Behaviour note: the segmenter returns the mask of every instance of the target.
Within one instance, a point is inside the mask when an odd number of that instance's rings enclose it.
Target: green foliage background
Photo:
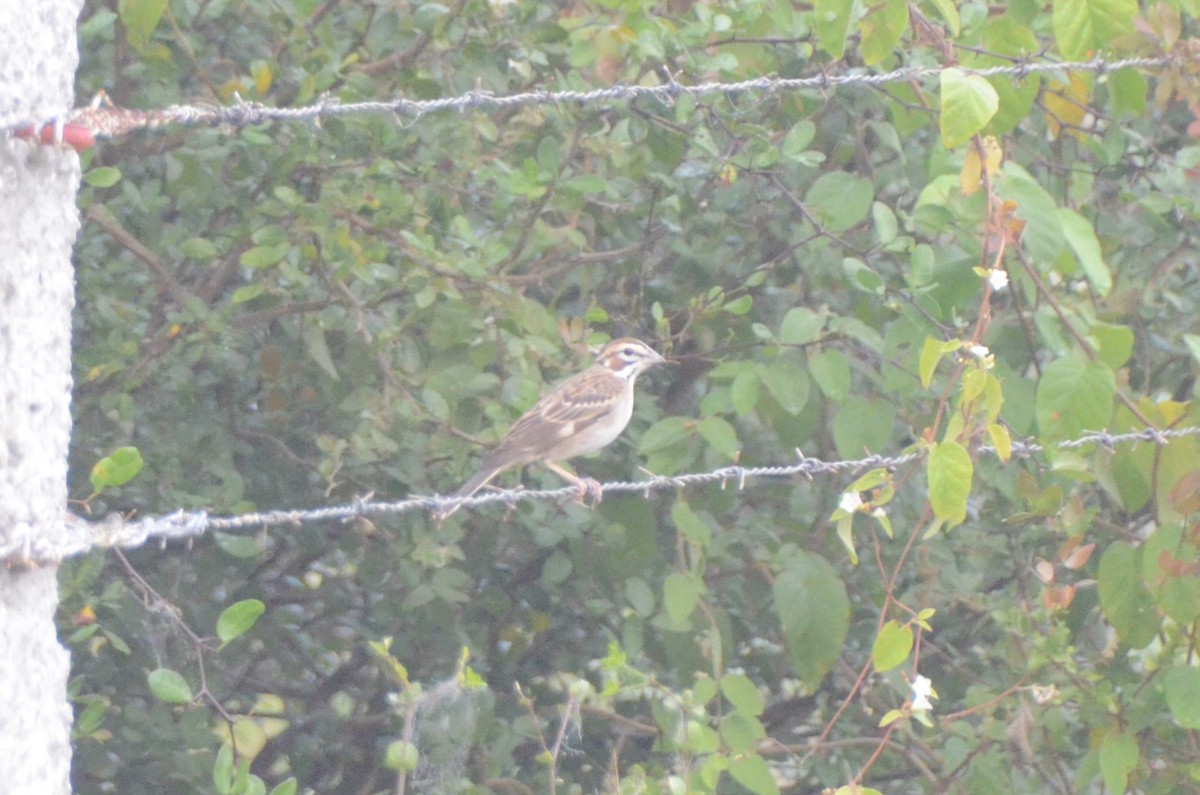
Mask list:
[[[560,89],[887,70],[903,65],[986,66],[1038,58],[1174,54],[1169,69],[988,79],[947,71],[939,80],[815,90],[388,117],[363,115],[237,130],[174,128],[104,143],[91,152],[79,244],[73,493],[95,514],[204,509],[219,515],[452,491],[514,419],[551,384],[586,364],[586,344],[631,333],[677,362],[642,380],[635,418],[620,441],[577,468],[600,479],[790,462],[796,449],[827,460],[933,449],[931,461],[857,484],[875,518],[842,502],[856,475],[697,488],[672,496],[610,498],[596,509],[547,503],[461,511],[440,527],[424,516],[293,527],[130,553],[131,576],[116,556],[96,554],[64,565],[62,629],[73,651],[78,792],[396,792],[671,792],[813,792],[859,782],[885,792],[1200,792],[1197,647],[1200,459],[1195,438],[1106,449],[1098,445],[1001,462],[978,446],[1018,436],[1050,445],[1088,430],[1199,425],[1195,384],[1199,353],[1196,0],[1138,5],[1129,0],[984,2],[579,2],[319,3],[312,0],[90,2],[80,21],[80,93],[138,109],[243,98],[278,106]],[[92,465],[122,447],[136,447],[145,465],[136,479],[92,495]],[[1006,160],[974,194],[960,187],[977,134],[994,137]],[[909,684],[919,673],[937,690],[932,713],[911,710]],[[1010,287],[984,288],[1002,242]],[[532,466],[525,485],[558,483]]]

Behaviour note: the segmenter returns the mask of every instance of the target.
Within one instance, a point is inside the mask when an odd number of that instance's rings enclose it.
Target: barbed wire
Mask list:
[[[198,538],[211,531],[232,532],[333,521],[344,522],[373,516],[423,512],[435,517],[455,507],[481,507],[500,503],[510,508],[522,502],[564,501],[580,496],[578,487],[567,487],[539,490],[512,489],[487,491],[467,497],[417,496],[395,501],[374,501],[368,496],[347,504],[319,508],[255,512],[227,517],[211,517],[207,511],[177,511],[161,516],[132,519],[116,514],[95,523],[69,513],[59,534],[40,533],[27,524],[17,524],[0,547],[0,558],[10,569],[58,564],[61,560],[99,548],[132,548],[153,540],[165,542]],[[807,456],[797,449],[797,460],[790,464],[750,467],[734,465],[703,472],[666,476],[651,475],[643,480],[600,483],[601,494],[640,494],[647,498],[653,492],[678,491],[706,484],[734,485],[740,490],[750,480],[777,479],[856,473],[877,468],[895,469],[923,458],[919,451],[890,457],[876,455],[854,460],[827,461]],[[1119,434],[1095,431],[1055,444],[1055,449],[1068,450],[1095,444],[1109,451],[1124,443],[1150,443],[1164,447],[1173,439],[1200,435],[1200,426],[1164,430],[1147,429]],[[1014,440],[1012,447],[1013,457],[1027,458],[1046,450],[1041,444]],[[996,448],[982,445],[979,452],[995,456]]]
[[[536,90],[500,96],[480,89],[455,97],[416,101],[402,97],[386,101],[344,103],[327,96],[308,106],[292,108],[273,107],[257,102],[236,101],[232,106],[178,105],[159,110],[137,110],[115,107],[102,95],[88,107],[78,108],[59,118],[18,124],[9,129],[8,133],[29,135],[32,130],[55,130],[55,139],[61,141],[64,124],[87,127],[96,137],[113,138],[141,129],[155,129],[171,125],[196,125],[241,127],[275,121],[309,121],[317,124],[329,118],[363,114],[389,114],[414,121],[431,112],[497,109],[526,105],[583,105],[653,99],[669,104],[681,96],[701,97],[714,94],[777,93],[805,90],[829,90],[846,86],[879,86],[890,83],[907,82],[940,75],[950,67],[970,76],[988,77],[1009,76],[1019,80],[1030,75],[1057,72],[1092,72],[1098,74],[1129,68],[1160,68],[1175,61],[1171,55],[1106,60],[1099,57],[1080,62],[1021,63],[983,68],[936,66],[906,67],[883,73],[857,71],[841,74],[823,73],[799,79],[765,76],[734,82],[679,83],[672,75],[667,82],[652,86],[620,84],[593,90]]]
[[[1158,68],[1174,63],[1170,56],[1075,62],[1020,63],[979,69],[947,66],[909,67],[876,74],[859,71],[797,78],[761,77],[731,83],[713,82],[685,85],[674,78],[656,86],[620,85],[584,91],[532,91],[500,96],[477,90],[452,98],[341,103],[335,98],[324,98],[306,107],[280,108],[238,100],[233,106],[181,105],[146,111],[115,107],[100,98],[91,105],[47,121],[22,123],[2,131],[12,135],[54,130],[54,140],[62,141],[64,125],[81,125],[98,137],[115,137],[142,129],[155,129],[170,125],[246,126],[274,121],[321,121],[331,117],[385,113],[415,121],[429,113],[451,110],[462,112],[528,105],[583,105],[650,98],[669,104],[681,96],[731,95],[831,89],[847,86],[874,86],[925,79],[954,68],[966,75],[983,77],[1008,76],[1019,79],[1035,74],[1084,71],[1099,74],[1129,68]],[[96,548],[137,547],[152,539],[166,541],[196,538],[210,531],[231,531],[328,521],[347,521],[368,516],[421,511],[440,514],[454,506],[479,507],[497,503],[512,506],[520,502],[564,500],[579,495],[575,486],[546,490],[497,490],[462,498],[424,496],[386,503],[362,498],[350,504],[309,510],[277,510],[216,519],[204,511],[182,511],[134,520],[117,514],[95,523],[67,513],[60,532],[48,535],[23,522],[15,525],[0,543],[0,559],[12,568],[51,564]],[[798,453],[797,463],[760,467],[731,466],[705,472],[601,484],[600,493],[649,493],[717,482],[743,487],[747,480],[856,472],[876,467],[895,468],[920,458],[918,452],[894,457],[872,456],[857,460],[826,462]],[[1095,443],[1107,447],[1133,442],[1167,444],[1171,438],[1200,433],[1200,427],[1162,431],[1150,430],[1114,435],[1096,431],[1056,445],[1063,450]],[[1014,455],[1029,456],[1044,450],[1037,444],[1015,442]],[[980,448],[994,455],[994,448]]]

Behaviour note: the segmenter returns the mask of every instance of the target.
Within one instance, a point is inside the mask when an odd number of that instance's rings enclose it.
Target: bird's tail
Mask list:
[[[485,467],[479,471],[449,497],[453,498],[464,499],[473,495],[507,467],[499,466],[497,467]],[[462,505],[454,505],[445,510],[435,513],[435,517],[438,522],[443,521],[455,512]]]

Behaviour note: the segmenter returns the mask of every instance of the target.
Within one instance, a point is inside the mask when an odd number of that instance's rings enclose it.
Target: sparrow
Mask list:
[[[455,498],[468,498],[502,472],[514,466],[543,461],[549,469],[580,488],[582,496],[589,493],[598,501],[600,494],[596,481],[578,477],[556,463],[601,449],[616,439],[626,427],[632,415],[635,381],[643,371],[666,360],[642,341],[631,338],[621,338],[609,342],[600,350],[592,366],[562,382],[516,421],[505,437],[486,455],[479,471],[451,496]],[[459,506],[455,505],[437,516],[439,522],[452,514]]]

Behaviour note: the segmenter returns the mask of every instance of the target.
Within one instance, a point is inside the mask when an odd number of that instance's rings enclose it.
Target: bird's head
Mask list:
[[[608,342],[597,354],[597,363],[632,383],[643,370],[667,360],[643,342],[632,338],[621,338]]]

